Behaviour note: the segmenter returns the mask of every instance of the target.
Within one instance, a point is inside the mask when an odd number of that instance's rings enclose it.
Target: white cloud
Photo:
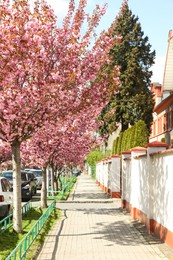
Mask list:
[[[156,56],[155,63],[152,67],[153,75],[151,79],[152,82],[159,82],[161,85],[163,82],[164,71],[165,63],[165,56],[158,56],[157,58]]]
[[[57,15],[58,19],[62,20],[65,16],[67,14],[68,10],[69,1],[65,0],[47,0],[47,3],[51,5],[51,6],[54,10],[56,15]]]

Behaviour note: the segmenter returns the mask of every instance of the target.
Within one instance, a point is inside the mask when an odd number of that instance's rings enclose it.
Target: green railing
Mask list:
[[[6,259],[7,260],[18,260],[25,259],[27,251],[33,242],[36,238],[42,228],[49,217],[53,211],[55,207],[56,203],[56,201],[53,201],[50,206],[49,206],[45,212],[38,220],[27,234],[21,241],[17,246]]]
[[[64,176],[61,180],[62,184],[62,190],[60,191],[55,191],[51,189],[49,189],[49,193],[59,193],[56,195],[50,195],[49,194],[48,199],[62,199],[64,196],[66,191],[67,192],[69,190],[74,182],[74,180],[77,178],[74,176],[72,177],[71,177],[70,181],[66,181],[65,177]],[[64,177],[64,181],[63,179]]]
[[[22,206],[22,215],[25,215],[32,207],[32,202],[30,201],[26,203]]]
[[[9,215],[2,220],[0,222],[0,232],[2,232],[6,230],[12,226],[13,224],[13,214],[11,214]],[[30,210],[32,207],[32,203],[30,202],[28,202],[22,206],[22,215],[25,215],[29,209]]]

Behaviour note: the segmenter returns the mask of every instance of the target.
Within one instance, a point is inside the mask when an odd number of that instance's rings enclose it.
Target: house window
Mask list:
[[[171,112],[170,110],[167,114],[167,126],[168,128],[166,129],[170,130],[171,128]]]
[[[153,124],[153,136],[156,135],[156,121],[154,121]]]
[[[172,131],[173,128],[173,110],[171,108],[170,115],[170,127]]]
[[[163,124],[164,122],[163,127],[163,131],[167,131],[168,128],[167,123],[167,113],[165,113],[164,116],[163,120],[164,120]]]
[[[159,134],[163,133],[163,127],[162,120],[163,116],[162,116],[158,118],[158,133],[156,134]]]
[[[164,131],[169,131],[171,128],[171,113],[172,113],[170,110],[168,113],[167,111],[164,115]]]

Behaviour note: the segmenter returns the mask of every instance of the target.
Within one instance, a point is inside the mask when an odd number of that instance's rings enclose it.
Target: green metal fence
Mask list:
[[[42,228],[49,217],[53,211],[55,207],[56,203],[56,201],[53,201],[50,206],[49,206],[45,212],[38,220],[32,228],[27,234],[21,241],[17,246],[6,259],[7,260],[18,260],[25,259],[27,251],[33,242],[36,238]]]
[[[59,194],[52,196],[54,195],[50,195],[49,194],[48,199],[62,199],[64,196],[66,191],[70,190],[71,187],[74,182],[74,180],[77,178],[75,177],[74,176],[67,180],[66,178],[62,176],[61,183],[62,181],[62,190],[60,191],[54,191],[51,189],[49,189],[49,193],[56,192],[54,193],[58,193]]]
[[[8,215],[7,217],[0,221],[0,232],[2,232],[6,230],[12,226],[13,224],[13,214]],[[32,208],[32,204],[30,201],[28,202],[22,206],[22,215],[25,215],[29,209],[30,210]]]

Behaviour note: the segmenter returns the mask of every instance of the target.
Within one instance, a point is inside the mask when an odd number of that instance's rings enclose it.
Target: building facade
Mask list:
[[[169,146],[170,147],[172,147],[173,143],[173,30],[170,30],[168,36],[168,46],[165,64],[164,77],[163,81],[163,85],[162,85],[158,83],[152,83],[151,86],[151,90],[154,94],[155,104],[153,116],[153,121],[152,130],[150,138],[150,142],[155,141],[162,141],[166,142]]]

